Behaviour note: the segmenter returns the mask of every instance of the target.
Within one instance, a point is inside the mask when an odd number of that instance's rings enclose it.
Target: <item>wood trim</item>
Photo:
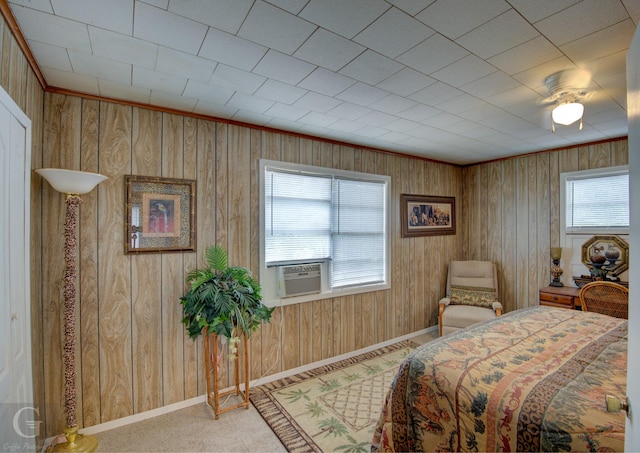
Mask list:
[[[0,13],[4,18],[8,26],[12,32],[29,65],[33,71],[40,84],[43,89],[47,89],[47,83],[27,43],[26,39],[22,33],[16,20],[6,0],[0,0]]]

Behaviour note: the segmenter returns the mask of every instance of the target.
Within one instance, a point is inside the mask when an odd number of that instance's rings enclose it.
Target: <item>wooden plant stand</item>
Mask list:
[[[219,419],[219,415],[231,410],[242,407],[249,410],[249,358],[248,341],[246,333],[243,333],[241,342],[242,346],[239,345],[238,352],[232,361],[234,370],[234,385],[228,390],[221,393],[219,388],[217,358],[218,352],[217,334],[213,333],[208,334],[208,329],[206,326],[203,330],[206,373],[207,395],[207,403],[213,410],[215,414],[215,420]],[[234,405],[220,408],[220,398],[233,394],[240,397],[242,401]],[[242,350],[244,359],[244,393],[240,388],[239,351]]]

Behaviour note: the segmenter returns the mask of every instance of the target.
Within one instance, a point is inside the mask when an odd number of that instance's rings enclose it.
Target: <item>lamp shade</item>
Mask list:
[[[54,189],[65,194],[76,194],[80,195],[90,192],[98,184],[108,178],[101,174],[86,172],[63,169],[47,168],[34,170],[45,178]]]
[[[551,247],[550,250],[550,255],[553,260],[560,260],[561,258],[562,251],[562,247]]]
[[[575,102],[567,102],[559,105],[553,109],[552,114],[552,118],[554,122],[560,124],[564,125],[568,125],[572,124],[581,118],[584,112],[584,107],[581,103]]]

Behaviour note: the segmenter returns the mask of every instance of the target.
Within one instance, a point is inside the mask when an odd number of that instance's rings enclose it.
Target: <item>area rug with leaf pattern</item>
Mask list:
[[[398,343],[256,387],[250,390],[250,400],[289,452],[342,452],[353,453],[370,451],[373,430],[383,407],[384,399],[401,362],[418,345],[410,341],[403,341]]]

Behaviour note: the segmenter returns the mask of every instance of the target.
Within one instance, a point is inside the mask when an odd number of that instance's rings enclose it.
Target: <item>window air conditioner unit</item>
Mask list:
[[[322,267],[321,263],[313,263],[309,264],[279,266],[277,271],[278,277],[278,284],[277,291],[279,297],[290,297],[321,292],[321,279]]]

